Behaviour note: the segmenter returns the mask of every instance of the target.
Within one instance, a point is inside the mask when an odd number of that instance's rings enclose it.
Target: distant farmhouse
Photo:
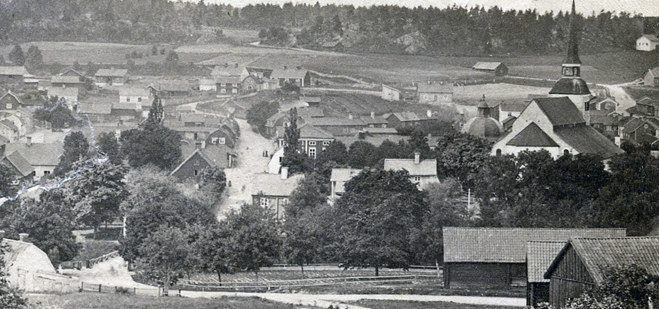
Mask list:
[[[417,94],[418,102],[424,104],[436,104],[434,105],[442,104],[453,103],[453,85],[449,84],[435,83],[428,82],[426,83],[418,83],[417,88]]]
[[[643,79],[644,83],[644,85],[652,87],[659,87],[659,67],[654,67],[656,68],[649,69],[647,73],[645,75]]]
[[[544,274],[544,279],[550,280],[549,295],[549,303],[555,308],[564,308],[568,299],[579,297],[584,291],[606,283],[605,277],[607,269],[627,265],[634,264],[654,276],[659,276],[659,237],[624,237],[586,238],[572,238],[563,247]]]
[[[437,172],[437,159],[429,159],[421,160],[419,152],[414,152],[414,159],[390,159],[388,158],[384,160],[384,170],[399,171],[404,170],[408,172],[411,183],[415,183],[420,190],[430,184],[439,183]]]
[[[643,51],[652,51],[656,50],[658,45],[659,45],[659,38],[655,35],[648,34],[644,34],[636,40],[636,50]]]
[[[15,94],[11,92],[7,92],[7,93],[0,97],[0,110],[16,110],[23,106],[23,104],[19,97]]]
[[[504,76],[508,74],[508,70],[509,70],[507,66],[501,62],[478,62],[471,68],[478,71],[493,73],[497,76]]]
[[[271,75],[271,79],[277,81],[277,87],[279,88],[283,87],[288,84],[303,88],[311,86],[311,77],[309,72],[301,67],[291,68],[284,66],[281,68],[273,69]]]
[[[126,83],[128,78],[128,71],[125,69],[99,69],[94,76],[96,85],[101,87],[106,86],[114,86],[112,85],[118,86],[122,85]]]
[[[0,66],[0,82],[11,84],[22,84],[25,77],[29,75],[25,67],[21,66]]]
[[[47,90],[47,98],[57,98],[64,101],[68,105],[68,109],[77,110],[78,101],[79,95],[79,89],[75,87],[66,88],[56,87],[51,86]]]

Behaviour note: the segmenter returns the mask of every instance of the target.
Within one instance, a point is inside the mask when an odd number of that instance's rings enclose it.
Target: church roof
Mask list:
[[[590,91],[586,82],[582,78],[578,77],[563,77],[558,80],[551,89],[549,93],[552,94],[575,95],[590,95]]]
[[[553,126],[575,125],[585,123],[585,121],[581,114],[581,113],[568,97],[551,97],[549,98],[539,98],[534,100],[549,119]]]
[[[616,155],[624,153],[624,151],[616,146],[613,142],[590,126],[583,124],[581,125],[567,127],[555,128],[554,131],[560,138],[580,153],[600,155],[603,159],[607,159]]]
[[[470,119],[463,128],[463,133],[467,133],[475,136],[487,138],[490,137],[497,137],[501,135],[504,130],[502,125],[498,121],[491,117],[479,117],[481,116]]]
[[[563,64],[581,64],[578,53],[578,40],[576,24],[575,25],[576,13],[575,2],[573,0],[572,5],[572,12],[570,17],[568,46],[566,58]]]
[[[507,145],[522,147],[558,147],[558,144],[549,136],[536,124],[532,122],[508,142]]]

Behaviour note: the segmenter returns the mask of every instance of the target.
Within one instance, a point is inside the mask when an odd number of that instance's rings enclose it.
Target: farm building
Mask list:
[[[655,117],[659,118],[659,99],[653,99],[649,97],[645,96],[637,101],[635,106],[631,108],[627,109],[628,112],[637,116],[642,116]]]
[[[17,84],[22,83],[24,78],[29,74],[26,69],[22,66],[0,66],[0,82],[10,83],[13,84]]]
[[[648,70],[643,79],[645,85],[648,86],[655,87],[659,87],[659,67],[655,67]]]
[[[30,164],[20,153],[16,151],[4,157],[0,162],[10,169],[16,182],[19,184],[26,182],[31,182],[34,178],[35,173],[34,169]],[[3,125],[1,121],[0,125]]]
[[[210,74],[213,78],[232,76],[240,77],[244,70],[243,66],[242,68],[238,63],[235,63],[231,65],[229,63],[225,63],[224,65],[215,66],[212,70]]]
[[[510,132],[494,144],[492,150],[492,155],[516,154],[525,150],[533,151],[542,149],[547,150],[555,159],[565,154],[577,154],[584,153],[598,155],[604,159],[607,159],[624,152],[605,136],[587,124],[581,113],[569,98],[565,97],[542,98],[534,99],[520,114],[513,124]]]
[[[128,78],[128,71],[125,69],[99,69],[94,76],[95,78],[95,82],[97,86],[107,86],[118,85],[116,86],[122,85],[126,83]]]
[[[51,87],[59,87],[64,88],[75,87],[81,90],[85,88],[85,82],[82,77],[78,76],[60,75],[56,75],[51,77]]]
[[[342,195],[345,191],[344,185],[351,179],[361,173],[361,169],[349,168],[332,168],[330,179],[330,188],[331,190],[330,199],[336,199]]]
[[[400,171],[405,169],[409,174],[409,178],[412,183],[416,184],[420,190],[430,184],[439,183],[437,171],[437,159],[431,159],[421,160],[419,152],[414,152],[414,159],[384,159],[384,170]]]
[[[91,121],[96,122],[100,122],[108,120],[110,117],[112,109],[112,104],[105,104],[101,103],[101,104],[89,102],[81,102],[78,107],[78,113],[80,114],[87,115]]]
[[[1,245],[7,247],[4,255],[6,278],[10,286],[28,292],[41,292],[50,290],[42,284],[50,276],[56,276],[56,271],[47,254],[33,244],[26,241],[28,234],[20,234],[20,240],[16,240],[4,238],[4,231],[0,231],[0,239],[2,239]]]
[[[47,98],[57,98],[67,104],[69,108],[73,110],[77,110],[78,98],[79,92],[78,88],[72,87],[74,88],[70,88],[52,87],[52,86],[47,89]]]
[[[623,139],[637,145],[649,144],[650,145],[659,142],[659,118],[643,117],[639,118],[633,117],[628,122],[623,125],[622,134]]]
[[[145,88],[120,88],[119,91],[119,103],[123,103],[132,104],[141,109],[146,106],[151,106],[152,102],[151,101],[151,94],[149,90]]]
[[[306,70],[300,67],[294,68],[289,68],[286,66],[280,69],[274,69],[271,74],[271,79],[278,81],[278,87],[280,88],[288,84],[296,86],[302,88],[311,86],[311,80],[310,73]]]
[[[207,168],[214,166],[212,160],[205,155],[200,149],[197,149],[190,155],[170,173],[170,176],[174,176],[180,180],[190,179],[191,178],[198,182],[200,179],[202,171]]]
[[[6,94],[1,97],[0,98],[0,110],[16,110],[23,106],[23,104],[19,97],[11,92],[7,92]]]
[[[182,96],[186,96],[190,94],[191,89],[189,84],[185,81],[166,81],[157,83],[147,86],[147,88],[151,93],[155,93],[159,96],[163,98]]]
[[[217,91],[217,85],[215,81],[215,79],[211,79],[201,78],[203,79],[199,79],[199,90],[202,91]]]
[[[489,228],[443,227],[444,248],[444,283],[446,288],[476,287],[481,288],[498,288],[521,287],[527,284],[527,267],[526,263],[527,251],[527,243],[531,241],[559,241],[566,242],[572,237],[623,237],[627,235],[624,229],[569,229],[547,228]]]
[[[636,50],[643,51],[652,51],[656,50],[658,45],[659,45],[659,39],[656,35],[648,34],[644,34],[636,40]]]
[[[478,62],[471,68],[475,70],[486,72],[493,73],[497,76],[504,76],[508,74],[508,67],[504,64],[500,62]]]
[[[400,101],[401,99],[401,90],[398,89],[394,87],[386,85],[387,84],[382,84],[382,92],[381,96],[383,100],[392,101]]]
[[[564,241],[531,241],[527,243],[527,290],[526,296],[527,298],[527,306],[535,307],[538,303],[549,302],[549,296],[550,280],[544,278],[544,275],[554,259],[565,245]]]
[[[239,94],[241,90],[241,81],[239,76],[220,76],[215,78],[216,86],[217,91],[222,94]]]
[[[451,84],[431,83],[419,83],[417,86],[417,94],[418,102],[424,104],[441,104],[452,103],[453,99],[453,87]]]
[[[659,237],[613,237],[609,238],[571,238],[554,259],[543,277],[550,280],[549,303],[555,308],[563,308],[568,299],[577,297],[589,288],[605,283],[606,270],[612,267],[634,264],[639,267],[646,270],[650,275],[659,276]]]
[[[615,111],[618,105],[619,105],[613,98],[605,97],[594,97],[589,103],[588,101],[589,106],[588,110],[591,111],[595,110],[600,111],[606,111],[611,112]]]

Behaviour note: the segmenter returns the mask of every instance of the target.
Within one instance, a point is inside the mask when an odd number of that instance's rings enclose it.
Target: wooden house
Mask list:
[[[527,243],[527,256],[526,260],[527,264],[527,291],[526,295],[527,301],[527,306],[536,307],[538,303],[549,302],[549,296],[550,280],[544,278],[544,275],[554,259],[565,245],[564,241],[532,241]]]
[[[606,282],[606,275],[607,269],[620,266],[633,264],[645,270],[651,275],[659,276],[659,237],[614,237],[610,238],[572,238],[561,250],[554,259],[543,277],[550,280],[549,303],[556,309],[564,308],[569,299],[578,297],[585,291]]]
[[[306,154],[313,159],[330,145],[335,139],[332,134],[322,129],[309,124],[304,125],[299,127],[299,137],[298,141],[300,145],[300,151]],[[280,147],[285,147],[285,141],[283,136],[279,136],[278,141]]]
[[[283,87],[288,84],[296,86],[302,88],[311,86],[311,80],[310,73],[306,70],[299,67],[295,68],[290,68],[286,66],[280,69],[274,69],[271,74],[271,79],[276,80],[279,88]]]
[[[1,97],[0,98],[0,110],[16,110],[23,106],[23,104],[19,97],[11,92],[7,92],[6,94]]]
[[[361,173],[362,170],[348,167],[349,168],[332,168],[331,172],[330,181],[330,199],[338,199],[345,191],[344,185],[351,179]]]
[[[659,119],[650,117],[633,117],[624,124],[622,131],[622,138],[625,140],[637,145],[641,145],[646,144],[651,145],[657,143],[659,140]]]
[[[0,245],[5,249],[4,257],[6,278],[11,287],[20,289],[26,292],[53,292],[49,285],[43,283],[53,277],[58,276],[54,267],[46,253],[33,244],[27,241],[29,235],[25,233],[20,233],[20,240],[16,240],[4,238],[4,231],[0,231]]]
[[[80,89],[78,90],[83,90],[85,87],[85,81],[82,77],[78,76],[62,75],[56,75],[51,77],[51,87],[58,87],[65,88],[74,87]]]
[[[202,171],[207,168],[213,167],[214,165],[211,159],[204,154],[201,149],[197,149],[191,154],[173,170],[170,174],[170,176],[174,176],[180,180],[190,179],[191,178],[198,182],[200,179]]]
[[[508,74],[508,67],[504,64],[501,62],[478,62],[471,68],[474,70],[491,73],[493,73],[497,76],[504,76]]]
[[[252,194],[252,199],[253,203],[260,206],[271,210],[277,220],[283,219],[284,215],[284,208],[289,202],[290,197],[300,181],[304,180],[304,175],[294,175],[288,178],[288,171],[287,167],[282,167],[281,175],[265,174],[258,174],[254,176],[253,183],[254,192]]]
[[[431,83],[419,83],[417,86],[417,93],[418,103],[425,104],[444,104],[453,102],[453,84]]]
[[[656,68],[649,69],[643,77],[644,85],[654,87],[659,87],[659,67],[654,67]]]
[[[125,69],[99,69],[94,76],[96,85],[99,86],[103,86],[122,85],[126,83],[128,78],[128,71]]]
[[[549,228],[481,228],[459,227],[443,227],[444,271],[444,284],[446,288],[501,288],[524,287],[527,282],[527,243],[531,241],[559,241],[566,242],[572,237],[623,237],[627,235],[624,229],[571,229]]]
[[[421,160],[419,152],[414,152],[414,159],[392,159],[388,158],[384,159],[384,170],[400,171],[405,169],[409,174],[409,178],[412,183],[416,184],[420,190],[430,184],[439,183],[437,171],[437,159],[429,159]]]
[[[381,97],[383,100],[392,101],[400,101],[401,99],[401,95],[402,91],[400,89],[384,84],[382,84],[382,92]]]
[[[21,84],[26,76],[29,75],[25,67],[21,66],[0,66],[0,82],[12,84]]]
[[[648,34],[644,34],[636,40],[636,50],[643,51],[652,51],[656,50],[658,45],[659,45],[659,39],[656,35]]]

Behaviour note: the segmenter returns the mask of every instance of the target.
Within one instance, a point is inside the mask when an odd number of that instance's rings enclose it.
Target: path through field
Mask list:
[[[462,304],[467,304],[493,306],[526,307],[526,298],[500,297],[459,296],[419,295],[370,294],[302,294],[280,293],[250,293],[228,292],[214,292],[182,291],[181,295],[185,297],[197,298],[202,297],[212,298],[225,296],[232,297],[256,297],[288,304],[308,306],[315,306],[326,308],[331,305],[335,307],[354,309],[361,309],[366,307],[345,304],[345,302],[356,302],[360,300],[389,300],[429,302],[450,302]]]
[[[236,209],[245,202],[251,202],[251,198],[254,175],[265,172],[270,158],[262,156],[263,152],[267,150],[269,154],[273,153],[274,145],[272,141],[265,138],[252,130],[250,125],[245,120],[237,119],[236,120],[240,128],[240,137],[236,147],[237,157],[237,165],[233,168],[225,169],[227,180],[231,182],[231,186],[227,187],[226,194],[229,196],[223,200],[219,208],[218,217],[223,217],[231,209]]]

